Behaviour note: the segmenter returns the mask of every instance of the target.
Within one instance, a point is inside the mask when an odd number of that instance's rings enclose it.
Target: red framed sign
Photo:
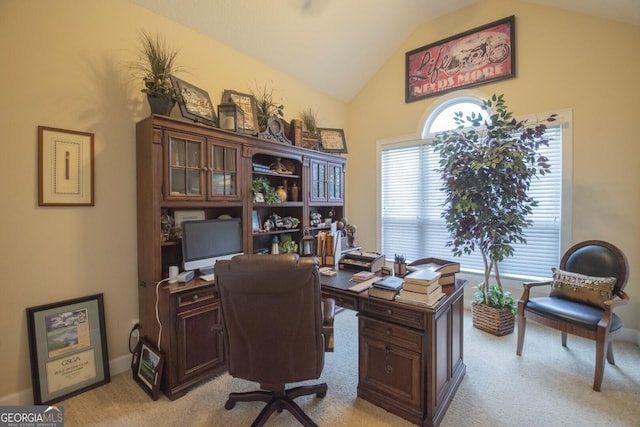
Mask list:
[[[406,53],[405,99],[406,103],[464,88],[515,77],[515,17],[511,16],[419,48]]]

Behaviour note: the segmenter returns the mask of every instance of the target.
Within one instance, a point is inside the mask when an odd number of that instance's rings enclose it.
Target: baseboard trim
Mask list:
[[[18,406],[33,405],[33,390],[31,388],[25,390],[19,391],[8,396],[0,397],[0,406]],[[130,370],[132,355],[128,354],[109,361],[110,376],[114,376],[127,371]]]

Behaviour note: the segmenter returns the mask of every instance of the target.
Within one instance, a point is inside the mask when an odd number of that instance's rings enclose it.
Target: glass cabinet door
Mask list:
[[[176,135],[169,135],[169,151],[168,155],[170,160],[169,165],[168,182],[164,182],[168,187],[169,191],[167,198],[175,198],[179,199],[188,198],[201,198],[204,196],[203,187],[203,161],[202,156],[204,145],[204,141],[196,138],[192,139],[188,138],[184,138]]]
[[[238,178],[239,174],[239,151],[238,147],[217,142],[213,142],[209,144],[210,162],[210,198],[235,199],[240,199]]]
[[[326,166],[326,162],[320,162],[312,160],[310,163],[311,175],[311,201],[322,201],[326,200],[326,172],[327,174]]]
[[[329,163],[328,166],[328,201],[343,201],[343,190],[342,169],[342,165]]]

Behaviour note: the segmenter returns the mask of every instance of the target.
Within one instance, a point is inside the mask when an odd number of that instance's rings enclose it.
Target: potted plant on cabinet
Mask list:
[[[439,170],[442,181],[442,187],[446,195],[442,216],[452,239],[447,243],[455,257],[477,251],[481,253],[484,264],[484,275],[482,284],[478,286],[472,306],[473,326],[498,335],[505,335],[513,331],[517,302],[501,285],[499,263],[514,253],[513,243],[526,243],[525,230],[532,222],[527,217],[538,203],[527,194],[533,177],[551,172],[547,158],[539,153],[539,146],[548,146],[548,141],[545,137],[547,127],[545,123],[555,121],[555,114],[535,123],[529,123],[525,120],[516,120],[508,109],[503,95],[494,95],[483,103],[488,115],[473,113],[465,118],[461,112],[455,113],[454,119],[459,128],[437,134],[433,147],[440,157]],[[489,283],[493,274],[495,284]]]
[[[274,102],[273,89],[268,88],[266,82],[262,88],[256,87],[256,91],[251,91],[251,95],[256,99],[256,114],[260,131],[261,132],[265,131],[269,117],[274,116],[281,118],[285,117],[283,111],[285,105]]]
[[[319,140],[319,136],[317,132],[318,123],[317,122],[317,114],[313,109],[309,108],[300,113],[300,119],[303,125],[302,136],[303,142],[303,146],[308,147],[317,147]]]
[[[142,30],[140,34],[140,39],[141,43],[140,52],[141,57],[139,62],[133,66],[141,75],[145,87],[140,91],[146,93],[152,114],[159,114],[168,115],[175,104],[181,98],[179,93],[175,91],[171,83],[170,76],[183,69],[176,65],[176,58],[179,51],[175,49],[168,47],[164,38],[157,33],[155,37]]]
[[[253,203],[262,202],[268,205],[276,203],[281,203],[281,199],[276,192],[276,191],[270,184],[268,180],[264,177],[257,177],[252,180]]]

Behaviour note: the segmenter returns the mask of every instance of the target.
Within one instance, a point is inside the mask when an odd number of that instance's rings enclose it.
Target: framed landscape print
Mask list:
[[[484,84],[494,81],[515,77],[515,16],[505,18],[428,45],[416,49],[406,53],[405,98],[406,103],[460,89]]]
[[[164,354],[144,338],[140,338],[132,359],[132,366],[133,378],[140,386],[154,401],[158,399],[160,384],[162,376],[164,359]]]
[[[110,382],[103,304],[103,294],[89,296],[35,307],[27,308],[27,319],[34,404],[38,405],[54,403],[104,384]]]

